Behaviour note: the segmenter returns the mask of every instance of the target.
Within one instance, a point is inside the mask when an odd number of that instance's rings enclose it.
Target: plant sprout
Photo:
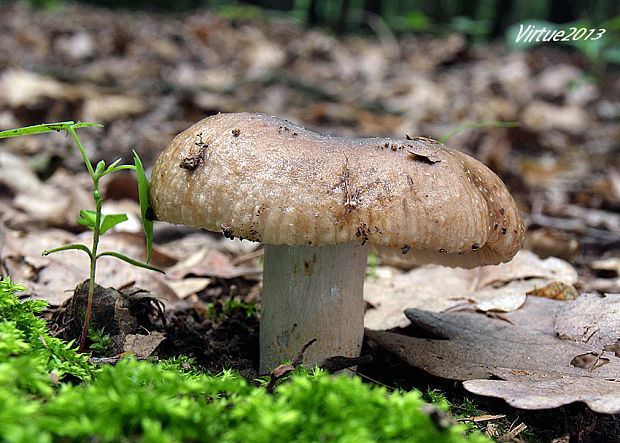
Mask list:
[[[511,122],[489,121],[478,121],[464,124],[459,126],[437,140],[441,143],[446,143],[448,139],[461,132],[465,130],[474,128],[483,127],[505,127],[509,128],[521,126],[519,122]]]
[[[62,122],[25,127],[0,132],[0,138],[37,134],[65,130],[72,136],[84,160],[85,164],[93,182],[93,196],[95,203],[95,210],[81,210],[77,222],[93,231],[92,248],[82,244],[72,244],[48,250],[43,251],[43,256],[56,252],[68,250],[79,250],[84,252],[89,256],[90,264],[89,290],[86,314],[80,341],[78,352],[83,351],[91,315],[96,273],[96,261],[103,256],[110,256],[115,257],[133,265],[159,272],[164,272],[157,268],[149,265],[152,246],[153,222],[146,216],[149,211],[148,192],[148,183],[144,169],[138,154],[134,151],[134,165],[119,165],[121,158],[106,167],[104,160],[99,161],[94,169],[76,133],[76,129],[87,127],[102,127],[103,125],[95,123],[76,123],[72,121]],[[102,207],[103,200],[99,188],[99,180],[109,174],[121,170],[135,170],[137,175],[141,213],[147,246],[147,258],[146,263],[142,263],[117,252],[110,251],[98,252],[98,248],[100,236],[114,226],[128,219],[126,214],[102,214]]]

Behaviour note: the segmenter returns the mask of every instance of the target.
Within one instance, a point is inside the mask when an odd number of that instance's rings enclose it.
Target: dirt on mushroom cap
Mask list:
[[[509,260],[520,247],[524,232],[521,217],[512,197],[500,179],[485,166],[471,157],[430,140],[377,138],[352,139],[320,135],[286,121],[260,114],[238,113],[211,116],[197,123],[176,137],[156,161],[151,179],[151,200],[158,219],[218,231],[225,229],[226,235],[272,244],[308,244],[317,246],[355,241],[398,248],[404,252],[413,251],[425,261],[462,266],[496,263]]]

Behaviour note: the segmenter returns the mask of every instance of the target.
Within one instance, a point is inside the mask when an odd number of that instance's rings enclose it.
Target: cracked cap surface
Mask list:
[[[417,261],[468,267],[509,261],[519,249],[524,235],[524,225],[514,200],[501,180],[483,164],[468,156],[429,139],[358,138],[353,139],[320,135],[284,120],[262,114],[234,113],[207,117],[176,136],[160,156],[153,168],[150,184],[150,199],[159,220],[222,232],[228,237],[237,237],[269,244],[318,245],[360,242],[398,248],[405,253],[414,253]]]

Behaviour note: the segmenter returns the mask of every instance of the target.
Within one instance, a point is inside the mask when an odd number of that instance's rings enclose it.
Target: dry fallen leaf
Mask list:
[[[13,196],[10,208],[6,217],[8,226],[21,228],[47,226],[68,226],[74,229],[78,226],[76,221],[79,210],[92,206],[92,200],[86,187],[76,186],[76,178],[73,174],[69,179],[66,173],[58,172],[56,177],[46,183],[42,183],[23,158],[7,152],[0,152],[0,185],[6,189],[6,193]]]
[[[99,95],[85,100],[82,118],[86,121],[107,122],[120,118],[143,113],[147,110],[147,104],[139,98],[123,95]]]
[[[378,330],[405,326],[409,323],[403,313],[406,308],[417,308],[438,312],[464,307],[484,311],[509,312],[520,308],[526,300],[526,293],[555,281],[568,285],[574,284],[577,280],[577,274],[570,264],[557,258],[540,259],[530,251],[520,251],[511,262],[493,266],[487,266],[471,269],[453,268],[431,265],[422,267],[403,273],[378,273],[377,278],[366,278],[364,293],[365,300],[374,307],[367,311],[365,317],[365,327]]]
[[[513,380],[470,380],[463,383],[464,387],[469,391],[475,394],[502,398],[513,407],[524,409],[543,409],[552,408],[579,401],[585,402],[592,410],[599,413],[614,414],[620,413],[620,382],[601,379],[582,377],[564,377],[548,380],[529,380],[526,375],[516,375]]]
[[[616,357],[620,357],[620,339],[618,339],[615,343],[611,345],[605,346],[605,350],[610,352],[614,352],[614,353]]]
[[[125,340],[123,348],[123,352],[132,352],[137,358],[146,358],[150,356],[161,342],[166,338],[165,334],[157,331],[151,331],[148,335],[132,334],[125,335]]]
[[[527,295],[531,295],[559,300],[573,300],[577,298],[579,294],[575,288],[571,285],[558,281],[554,281],[541,288],[536,288],[533,290],[527,292]]]
[[[42,251],[73,243],[90,244],[92,233],[88,232],[77,235],[57,229],[51,229],[25,234],[8,229],[3,229],[0,256],[2,266],[12,278],[12,280],[24,285],[27,289],[24,294],[37,299],[45,299],[52,305],[60,305],[69,297],[77,284],[88,278],[89,260],[85,252],[70,250],[42,256]],[[147,290],[167,303],[179,300],[174,291],[167,286],[163,275],[146,269],[135,267],[113,257],[102,257],[97,263],[97,282],[103,286],[119,288],[131,282]],[[145,260],[145,248],[143,236],[129,233],[114,233],[110,232],[100,238],[99,252],[110,250],[118,252],[141,261]]]
[[[238,277],[257,277],[262,272],[259,268],[248,266],[234,266],[230,260],[223,254],[215,250],[198,250],[169,269],[168,278],[175,280],[181,279],[189,275],[201,277],[212,277],[228,279]]]
[[[45,98],[63,99],[67,98],[70,89],[64,84],[51,77],[41,75],[19,69],[7,69],[0,77],[0,94],[3,98],[4,102],[13,107],[28,105],[33,106]]]
[[[525,248],[534,252],[541,258],[556,257],[566,260],[570,260],[574,259],[580,248],[580,244],[575,235],[555,229],[548,228],[544,228],[528,231],[524,246]]]
[[[540,278],[552,281],[557,280],[571,285],[577,282],[578,276],[574,268],[566,261],[553,257],[542,260],[535,254],[526,250],[522,250],[509,262],[497,265],[485,266],[481,268],[478,287],[485,287],[494,284],[506,282],[513,280],[526,278],[530,279],[535,278]]]
[[[555,315],[555,329],[560,338],[589,344],[596,348],[601,349],[606,346],[614,345],[620,337],[620,294],[609,294],[602,296],[595,294],[584,294],[575,300],[562,304]]]
[[[88,259],[85,253],[77,251],[65,251],[61,258],[59,254],[50,255],[45,257],[41,256],[41,251],[76,242],[75,236],[66,231],[55,229],[42,230],[31,234],[25,234],[4,227],[0,244],[0,258],[2,271],[10,275],[12,280],[25,286],[26,290],[23,295],[46,300],[53,305],[60,305],[72,295],[72,291],[78,283],[87,278],[88,272]]]
[[[119,288],[131,283],[152,293],[168,305],[202,290],[210,284],[213,277],[227,279],[239,277],[254,279],[260,277],[261,269],[253,266],[233,264],[227,256],[215,250],[203,249],[205,242],[214,246],[221,244],[202,235],[194,237],[181,251],[175,249],[172,242],[163,246],[154,245],[150,264],[157,267],[169,268],[166,275],[130,265],[113,257],[103,257],[97,261],[97,282],[103,286]],[[80,251],[67,251],[41,256],[42,251],[73,243],[90,244],[92,233],[86,232],[76,235],[65,231],[52,229],[25,234],[6,228],[0,234],[0,269],[6,270],[13,280],[27,286],[27,291],[23,294],[38,299],[45,299],[52,305],[61,305],[71,294],[76,285],[88,277],[89,261],[87,255]],[[110,231],[100,238],[99,251],[115,251],[142,262],[146,260],[146,248],[143,233]],[[175,256],[184,252],[188,254],[186,259],[175,263]],[[226,246],[245,249],[245,244],[229,242]],[[200,237],[206,237],[205,241],[196,241]]]
[[[206,288],[209,284],[213,282],[213,278],[186,278],[179,280],[167,280],[166,283],[176,294],[180,299],[185,299],[191,295],[196,294]]]
[[[542,132],[556,129],[564,131],[571,134],[578,134],[583,132],[590,123],[590,115],[582,107],[575,105],[557,106],[541,101],[534,101],[525,108],[521,116],[524,126],[538,132]]]
[[[610,258],[596,260],[591,263],[591,268],[599,274],[606,277],[611,278],[615,277],[620,276],[620,257],[608,257]]]
[[[515,325],[525,329],[538,331],[553,337],[557,336],[555,329],[555,321],[554,314],[564,302],[559,300],[545,298],[532,296],[528,296],[525,303],[520,309],[504,314],[504,317]]]
[[[415,309],[407,309],[406,314],[416,328],[438,336],[442,339],[417,338],[381,331],[367,331],[367,336],[373,341],[405,361],[434,375],[457,380],[468,380],[464,385],[470,391],[484,395],[502,396],[513,406],[535,409],[550,408],[577,401],[584,401],[595,411],[605,413],[619,413],[620,407],[620,359],[608,352],[603,355],[610,362],[594,369],[587,369],[571,366],[570,362],[577,356],[591,352],[599,354],[601,350],[587,344],[562,340],[547,333],[514,325],[502,320],[492,319],[478,313],[464,312],[449,314],[434,313]],[[502,380],[470,380],[475,379],[487,379],[494,377]],[[541,309],[539,304],[533,308]]]

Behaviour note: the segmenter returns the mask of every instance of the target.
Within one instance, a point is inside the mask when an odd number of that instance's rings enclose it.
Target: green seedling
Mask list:
[[[100,357],[109,355],[110,351],[113,346],[113,341],[109,334],[105,333],[104,328],[97,329],[90,327],[87,336],[90,340],[91,344],[89,348],[93,355],[94,356]]]
[[[84,252],[89,256],[90,264],[89,290],[86,314],[79,347],[79,352],[83,351],[91,315],[96,273],[96,263],[99,258],[105,256],[111,256],[122,260],[132,265],[160,272],[158,268],[148,265],[152,248],[153,221],[147,214],[151,211],[148,199],[148,183],[144,169],[138,154],[134,151],[134,165],[120,165],[121,158],[107,166],[103,160],[99,161],[94,169],[76,133],[76,129],[87,127],[100,127],[104,125],[93,123],[76,123],[72,121],[43,124],[4,131],[0,132],[0,138],[46,133],[63,130],[72,136],[83,158],[84,162],[93,182],[93,196],[95,203],[95,210],[81,210],[77,222],[93,231],[92,248],[82,244],[72,244],[44,251],[42,255],[69,250],[79,250]],[[99,182],[102,177],[121,170],[135,170],[137,175],[142,220],[147,244],[147,258],[146,263],[142,263],[117,252],[110,251],[98,252],[98,248],[100,236],[111,228],[128,219],[126,214],[102,214],[102,207],[103,200],[99,188]]]
[[[223,315],[231,317],[233,316],[237,316],[248,319],[257,315],[258,311],[258,305],[254,302],[247,303],[236,299],[231,299],[233,300],[225,301],[224,304]]]
[[[519,127],[521,123],[517,122],[510,122],[488,121],[481,121],[464,124],[459,126],[442,137],[438,141],[445,144],[448,139],[461,132],[465,130],[474,128],[483,127],[490,127],[488,126],[497,127]]]
[[[221,303],[216,306],[212,303],[207,304],[207,312],[214,320],[219,321],[227,317],[240,317],[246,319],[252,318],[257,315],[259,310],[257,304],[254,302],[247,303],[236,299],[232,299]]]

